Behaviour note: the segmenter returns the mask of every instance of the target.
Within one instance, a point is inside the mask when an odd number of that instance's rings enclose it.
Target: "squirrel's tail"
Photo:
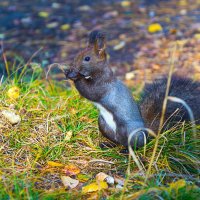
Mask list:
[[[167,83],[167,78],[165,78],[156,80],[154,83],[145,86],[143,94],[142,93],[140,104],[141,114],[145,122],[146,127],[151,129],[157,133],[159,126],[162,110],[163,103],[165,96],[166,89]],[[193,113],[196,123],[200,123],[200,82],[195,82],[190,79],[186,78],[182,78],[177,76],[173,76],[171,82],[169,92],[169,96],[177,97],[185,101],[191,109]],[[165,125],[162,130],[170,127],[177,123],[177,122],[188,121],[190,120],[189,115],[186,109],[179,103],[168,101],[167,104],[167,108],[165,114]]]

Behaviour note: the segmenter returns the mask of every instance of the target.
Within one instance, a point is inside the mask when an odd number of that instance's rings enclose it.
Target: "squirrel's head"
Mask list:
[[[72,72],[74,73],[70,75],[75,77],[73,78],[76,79],[77,77],[81,77],[87,79],[92,79],[93,76],[97,73],[101,71],[104,66],[106,61],[107,61],[106,54],[106,37],[104,33],[100,31],[96,30],[90,33],[88,42],[88,46],[83,50],[75,57],[71,71]],[[74,79],[70,77],[69,73],[67,78],[68,78]]]

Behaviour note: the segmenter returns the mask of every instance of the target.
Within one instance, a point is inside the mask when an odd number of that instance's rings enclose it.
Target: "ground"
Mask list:
[[[108,36],[108,50],[111,66],[119,78],[123,79],[132,91],[135,98],[139,99],[140,93],[144,83],[168,73],[171,58],[175,59],[174,69],[178,74],[190,77],[195,80],[200,80],[200,0],[152,1],[103,1],[60,1],[56,3],[52,1],[17,1],[1,0],[0,5],[0,37],[2,41],[0,69],[0,157],[0,199],[134,199],[198,199],[200,193],[199,184],[199,149],[200,141],[198,127],[196,135],[186,123],[181,129],[168,131],[158,138],[158,147],[153,158],[155,139],[149,142],[147,146],[136,151],[136,160],[120,153],[121,147],[101,150],[98,143],[105,140],[98,131],[97,120],[98,114],[96,109],[86,100],[80,97],[72,83],[70,88],[59,70],[51,71],[46,80],[45,73],[51,63],[71,63],[76,53],[86,45],[88,33],[93,29],[101,29],[106,31]],[[101,182],[96,176],[99,172],[103,172],[116,180],[114,184],[107,185],[106,181]],[[15,117],[19,116],[21,120],[14,124],[4,115],[5,111],[10,111]],[[66,177],[71,177],[78,184],[74,189]],[[142,172],[136,164],[137,159],[142,166]],[[152,166],[148,164],[153,161]]]
[[[12,63],[30,59],[34,55],[32,61],[40,63],[43,67],[47,67],[54,62],[70,64],[73,60],[75,54],[86,45],[87,36],[92,29],[101,29],[107,32],[108,38],[108,51],[110,55],[110,64],[117,75],[123,78],[127,72],[132,72],[132,75],[128,74],[127,78],[137,81],[147,81],[168,72],[168,67],[169,53],[173,45],[173,41],[179,40],[181,52],[181,57],[178,61],[176,70],[182,70],[181,74],[186,74],[199,79],[200,74],[199,59],[199,50],[200,4],[198,0],[180,0],[170,1],[164,0],[160,1],[156,0],[131,1],[127,4],[120,3],[123,1],[106,0],[93,2],[80,0],[70,1],[60,1],[58,4],[53,1],[16,1],[13,3],[7,0],[0,1],[0,22],[1,20],[0,35],[8,58]],[[148,31],[149,25],[157,23],[161,26],[162,31],[151,33]],[[57,74],[57,79],[61,76]],[[3,67],[0,72],[2,73]]]

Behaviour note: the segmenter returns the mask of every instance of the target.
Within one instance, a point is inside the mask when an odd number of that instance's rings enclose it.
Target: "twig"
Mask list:
[[[94,160],[90,160],[88,163],[88,164],[95,163],[101,163],[114,164],[114,162],[104,160],[100,159],[92,159]]]

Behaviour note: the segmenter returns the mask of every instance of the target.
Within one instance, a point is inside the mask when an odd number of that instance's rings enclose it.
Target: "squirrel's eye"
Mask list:
[[[90,57],[88,56],[83,59],[88,62],[89,60],[90,62]]]

